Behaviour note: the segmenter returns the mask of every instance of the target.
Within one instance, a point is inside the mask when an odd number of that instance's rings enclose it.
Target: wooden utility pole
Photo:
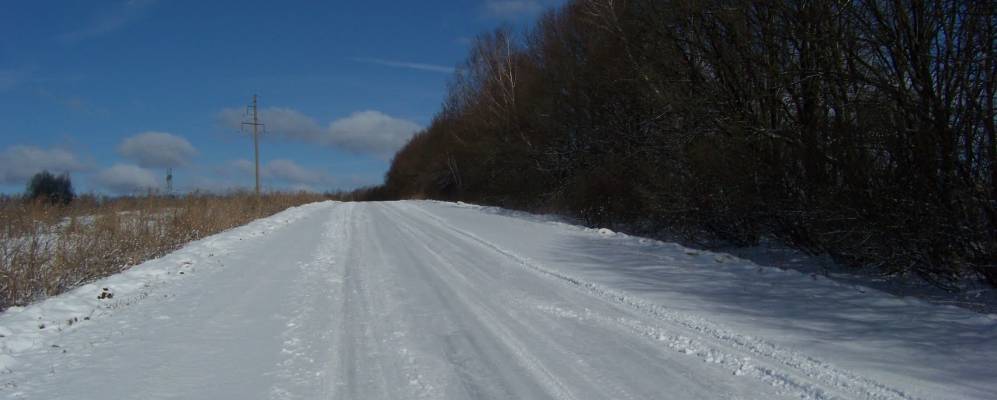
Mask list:
[[[247,108],[251,109],[252,115],[252,122],[242,122],[243,126],[248,125],[252,125],[253,135],[254,150],[255,172],[255,192],[258,198],[260,194],[260,183],[259,160],[259,146],[258,144],[259,128],[264,125],[259,122],[258,113],[258,97],[255,93],[253,96],[252,103]]]

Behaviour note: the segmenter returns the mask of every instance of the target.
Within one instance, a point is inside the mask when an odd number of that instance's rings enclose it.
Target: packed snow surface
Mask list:
[[[815,276],[760,266],[733,257],[492,208],[435,202],[352,203],[328,202],[302,206],[193,243],[177,252],[31,306],[6,310],[0,317],[0,397],[40,399],[892,399],[993,399],[997,389],[997,317],[929,304]]]

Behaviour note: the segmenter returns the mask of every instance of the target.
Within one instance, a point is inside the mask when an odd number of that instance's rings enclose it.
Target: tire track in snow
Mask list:
[[[504,316],[510,331],[532,342],[533,346],[523,350],[544,358],[554,372],[573,383],[572,389],[586,398],[609,398],[618,399],[659,398],[664,385],[682,383],[671,389],[671,394],[680,398],[704,398],[704,392],[710,392],[707,398],[745,398],[732,393],[724,394],[722,390],[726,384],[701,378],[696,372],[715,372],[701,367],[681,369],[674,354],[663,352],[657,344],[632,335],[632,331],[619,328],[618,324],[586,324],[581,320],[574,320],[578,325],[565,325],[545,317],[547,313],[537,310],[537,305],[549,300],[540,299],[553,297],[559,302],[587,301],[593,299],[587,294],[565,286],[562,290],[550,290],[548,280],[543,279],[527,285],[534,293],[528,293],[526,287],[517,288],[515,271],[502,268],[503,264],[515,269],[519,262],[512,262],[504,255],[488,251],[488,257],[475,256],[459,259],[453,256],[478,247],[433,224],[426,224],[424,220],[411,217],[409,213],[391,209],[392,220],[423,246],[425,252],[435,256],[437,263],[447,268],[436,275],[457,277],[459,281],[448,285],[454,287],[460,286],[470,293],[467,297],[482,307],[495,306],[492,315]],[[608,351],[630,361],[624,365],[615,360],[589,358]],[[621,375],[616,368],[628,369],[633,367],[644,368],[637,376]],[[600,301],[596,302],[624,315],[631,315],[632,311]],[[563,341],[565,332],[575,332],[576,340]],[[489,287],[497,288],[485,295],[479,291]],[[595,355],[589,351],[594,348],[602,348]],[[654,389],[648,390],[647,383],[651,383]],[[533,303],[522,298],[536,299]],[[635,389],[645,394],[634,394]],[[654,354],[669,354],[663,357]]]
[[[285,309],[294,310],[285,330],[280,336],[283,346],[280,352],[286,357],[275,366],[275,374],[278,380],[270,391],[270,400],[310,399],[328,397],[331,392],[331,381],[335,376],[335,371],[330,369],[330,361],[337,357],[338,350],[335,346],[338,330],[332,328],[337,317],[327,309],[328,304],[333,304],[343,293],[342,262],[336,255],[344,254],[348,227],[345,222],[349,220],[355,208],[354,204],[347,203],[337,205],[321,215],[329,219],[324,224],[319,247],[310,259],[298,263],[299,272],[295,284],[296,289],[284,299]]]
[[[575,400],[576,396],[539,360],[527,351],[525,344],[518,339],[511,329],[501,322],[497,315],[474,298],[459,290],[451,282],[443,286],[437,285],[436,289],[449,294],[451,298],[456,299],[458,303],[467,306],[479,324],[485,327],[487,331],[496,333],[495,339],[503,343],[507,350],[513,354],[519,361],[520,366],[527,370],[546,391],[553,398],[560,400]],[[447,268],[449,276],[463,277],[460,273],[456,272],[453,263],[441,254],[430,247],[421,239],[421,233],[418,228],[404,223],[396,225],[418,244],[442,266]],[[404,221],[404,217],[387,208],[382,208],[397,215],[392,220],[397,222]],[[473,288],[472,284],[465,279],[464,285]],[[443,274],[437,275],[442,278]]]
[[[387,370],[382,363],[384,351],[381,341],[376,335],[378,332],[372,325],[379,322],[382,316],[375,313],[373,293],[370,286],[371,275],[369,269],[377,266],[370,260],[365,260],[362,244],[353,240],[354,245],[361,245],[359,249],[353,246],[347,250],[345,259],[344,290],[340,312],[342,316],[340,330],[342,334],[338,347],[342,352],[338,366],[338,370],[342,375],[333,398],[349,398],[388,399],[393,398],[389,392],[390,384],[387,379]],[[367,226],[359,224],[358,218],[349,218],[350,232],[355,236],[362,238]]]
[[[737,374],[743,374],[757,378],[773,386],[795,391],[801,398],[819,400],[858,397],[882,400],[919,400],[901,390],[837,368],[825,362],[747,335],[742,335],[701,318],[683,314],[654,303],[571,276],[544,266],[537,262],[509,251],[472,233],[456,227],[421,207],[409,204],[393,203],[400,209],[424,216],[430,223],[447,229],[471,244],[499,253],[532,271],[585,291],[604,300],[627,306],[655,319],[688,332],[689,336],[671,333],[669,329],[664,329],[638,321],[619,320],[603,318],[606,322],[613,321],[655,340],[674,350],[697,356],[707,362],[718,364]],[[730,353],[734,351],[758,358],[745,362],[745,357]]]
[[[372,308],[377,314],[366,315],[368,319],[377,323],[375,333],[379,335],[379,340],[383,348],[394,350],[384,353],[385,358],[378,359],[378,363],[383,363],[386,358],[390,358],[388,368],[394,376],[382,375],[382,381],[388,386],[387,379],[393,379],[396,384],[390,388],[395,391],[390,398],[440,398],[444,396],[438,392],[440,378],[431,370],[425,370],[419,362],[417,355],[410,349],[414,349],[410,336],[431,333],[415,331],[413,326],[407,324],[406,316],[401,309],[403,304],[414,300],[398,293],[408,288],[413,283],[398,275],[399,265],[391,256],[404,247],[402,243],[396,243],[387,250],[385,245],[391,242],[382,239],[381,226],[372,217],[368,207],[364,207],[363,218],[363,235],[358,235],[353,245],[359,247],[361,259],[366,260],[366,269],[377,268],[367,273],[367,277],[379,277],[375,281],[377,285],[367,290],[376,297]],[[361,230],[353,229],[354,233]]]

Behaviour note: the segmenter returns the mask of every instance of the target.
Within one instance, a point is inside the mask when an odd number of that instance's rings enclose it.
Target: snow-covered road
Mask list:
[[[196,242],[171,255],[66,294],[0,314],[0,397],[43,399],[780,399],[888,399],[991,398],[997,389],[995,317],[908,300],[790,272],[760,267],[732,257],[475,206],[432,202],[326,203],[305,206]],[[97,300],[105,287],[115,297]]]

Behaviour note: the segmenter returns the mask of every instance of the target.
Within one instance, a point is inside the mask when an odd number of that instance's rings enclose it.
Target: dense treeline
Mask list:
[[[997,284],[997,151],[995,139],[995,11],[991,1],[855,0],[851,1],[577,0],[545,15],[521,40],[504,30],[480,36],[450,86],[448,98],[434,121],[395,156],[384,187],[368,189],[365,194],[374,198],[420,197],[463,200],[572,214],[594,223],[649,221],[655,227],[667,226],[697,237],[750,245],[766,234],[852,264],[877,265],[890,273],[915,273],[942,284],[970,273],[980,273]]]

